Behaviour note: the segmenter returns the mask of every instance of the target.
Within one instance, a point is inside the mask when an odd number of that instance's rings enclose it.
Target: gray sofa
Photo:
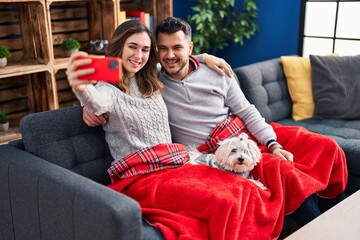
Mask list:
[[[286,78],[284,74],[280,58],[276,58],[233,69],[240,83],[240,86],[248,100],[255,105],[267,122],[278,122],[284,125],[298,126],[302,126],[311,131],[326,135],[337,141],[344,151],[346,155],[349,176],[346,190],[346,194],[351,194],[360,189],[360,119],[354,120],[330,119],[310,119],[299,121],[295,121],[291,118],[292,108],[292,102],[288,91]]]
[[[135,201],[106,187],[110,180],[106,170],[112,161],[101,127],[92,128],[85,125],[82,119],[82,110],[80,106],[76,106],[56,110],[31,114],[23,118],[20,125],[23,139],[0,146],[0,239],[12,240],[17,239],[66,239],[89,240],[93,239],[110,240],[163,239],[160,232],[143,220],[139,204]],[[278,121],[283,124],[289,125],[300,124],[314,131],[318,131],[335,138],[345,150],[347,156],[350,175],[349,179],[348,194],[360,188],[360,169],[359,161],[360,133],[356,139],[349,139],[348,135],[344,135],[349,127],[353,126],[351,132],[359,132],[360,122],[356,121],[351,122],[327,120],[309,120],[301,122],[295,122],[291,120],[291,102],[287,90],[286,83],[279,59],[275,59],[235,69],[235,72],[248,99],[255,104],[267,121]]]

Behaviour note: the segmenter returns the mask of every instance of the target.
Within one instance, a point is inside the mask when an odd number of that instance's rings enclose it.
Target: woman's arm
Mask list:
[[[79,60],[75,57],[81,56],[85,56],[88,54],[83,52],[78,53],[73,55],[69,58],[68,68],[66,72],[70,86],[71,86],[73,91],[82,104],[91,112],[97,115],[99,115],[107,112],[111,110],[112,104],[111,95],[107,92],[101,92],[92,85],[96,83],[96,80],[90,81],[80,80],[79,78],[84,75],[89,74],[94,72],[93,68],[77,70],[78,67],[86,65],[91,63],[91,59],[83,59]]]

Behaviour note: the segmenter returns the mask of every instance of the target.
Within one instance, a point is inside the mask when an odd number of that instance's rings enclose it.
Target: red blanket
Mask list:
[[[166,239],[197,239],[201,240],[212,239],[216,240],[241,239],[275,239],[280,235],[283,225],[284,215],[291,213],[309,196],[316,193],[324,197],[335,197],[344,190],[347,182],[347,172],[345,155],[339,146],[331,139],[317,134],[311,133],[303,128],[283,126],[272,124],[281,145],[294,154],[294,163],[282,160],[267,152],[266,148],[262,146],[263,158],[253,171],[254,175],[267,186],[268,190],[262,190],[251,182],[237,175],[206,166],[190,165],[172,169],[167,169],[124,179],[117,179],[108,187],[125,194],[135,199],[140,203],[144,217],[162,232]]]

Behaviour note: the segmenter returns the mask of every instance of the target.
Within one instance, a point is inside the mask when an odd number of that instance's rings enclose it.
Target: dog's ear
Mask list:
[[[221,145],[225,144],[224,143],[224,140],[217,142],[218,147],[215,152],[215,159],[218,163],[218,164],[222,165],[224,162],[225,161],[224,152],[225,147]]]
[[[255,164],[259,163],[262,156],[261,152],[259,148],[256,143],[252,140],[248,140],[248,145],[252,159],[254,159],[255,163]]]
[[[215,152],[215,159],[220,165],[224,165],[227,160],[228,157],[230,152],[230,141],[229,139],[225,139],[225,140],[219,142],[220,144],[218,145],[220,145]]]

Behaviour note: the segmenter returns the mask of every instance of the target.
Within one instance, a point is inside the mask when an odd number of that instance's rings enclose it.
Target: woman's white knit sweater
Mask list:
[[[130,80],[131,94],[126,94],[114,86],[108,83],[100,82],[95,85],[88,85],[84,91],[80,92],[74,90],[74,92],[82,104],[86,107],[88,111],[97,115],[107,113],[109,117],[108,122],[103,126],[106,140],[109,146],[110,152],[116,162],[126,155],[141,148],[154,145],[161,143],[171,143],[171,137],[168,120],[168,114],[167,109],[161,94],[156,94],[149,98],[141,98],[141,95],[136,84],[135,77]]]

